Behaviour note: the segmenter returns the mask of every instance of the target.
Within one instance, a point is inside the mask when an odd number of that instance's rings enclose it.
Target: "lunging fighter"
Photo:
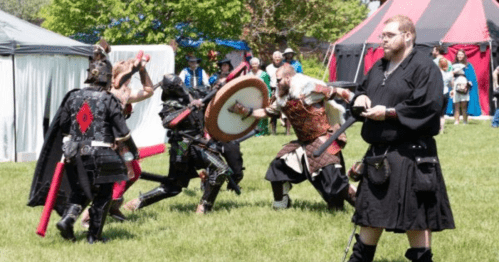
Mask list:
[[[289,193],[292,183],[299,183],[308,179],[321,195],[331,209],[343,209],[345,200],[354,205],[356,189],[348,184],[341,149],[346,143],[346,137],[343,133],[324,153],[317,157],[313,157],[313,151],[322,145],[330,134],[338,129],[343,107],[331,100],[336,97],[349,101],[351,94],[347,89],[329,87],[323,82],[295,72],[294,68],[288,64],[284,64],[276,72],[277,90],[276,101],[268,107],[257,109],[244,106],[244,101],[237,102],[228,110],[245,118],[251,117],[258,118],[273,116],[278,116],[281,112],[287,115],[298,137],[298,141],[292,141],[283,147],[271,163],[265,178],[270,181],[273,189],[274,199],[273,208],[278,209],[290,208],[291,204]],[[328,115],[331,119],[333,125],[328,120]]]
[[[200,92],[192,92],[186,88],[179,76],[171,74],[165,76],[161,85],[163,91],[161,99],[165,102],[163,108],[159,114],[162,120],[163,126],[168,129],[169,142],[171,146],[169,151],[170,155],[170,162],[168,176],[150,176],[160,178],[160,186],[126,203],[125,208],[135,210],[145,207],[166,198],[173,197],[179,194],[183,188],[187,187],[191,179],[201,176],[204,184],[204,192],[197,209],[196,213],[204,213],[211,210],[222,185],[226,180],[232,181],[231,188],[239,191],[237,184],[242,178],[242,160],[239,149],[239,144],[234,142],[222,143],[205,139],[204,124],[204,113],[200,108],[216,91],[207,95],[203,101],[196,95]],[[197,170],[207,170],[201,172],[199,176]],[[147,180],[147,174],[143,174],[143,178]],[[227,160],[228,164],[223,160],[222,155]],[[182,118],[183,114],[187,117]]]

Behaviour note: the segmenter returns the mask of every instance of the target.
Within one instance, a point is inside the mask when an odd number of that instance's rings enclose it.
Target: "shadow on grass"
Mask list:
[[[403,258],[398,258],[395,260],[389,260],[385,259],[379,260],[373,260],[376,262],[406,262],[407,260]]]
[[[140,210],[132,213],[127,213],[125,214],[127,219],[126,221],[133,222],[135,222],[139,220],[146,220],[148,219],[157,220],[159,214],[155,211],[145,210]],[[106,221],[106,224],[118,223],[119,224],[124,222],[120,221],[109,216]]]
[[[123,229],[119,228],[112,228],[108,229],[104,228],[102,235],[110,241],[115,240],[132,239],[136,237],[137,236],[133,234],[128,230]]]
[[[216,201],[212,211],[215,212],[222,210],[230,211],[232,210],[236,210],[240,208],[249,207],[269,207],[270,209],[271,204],[266,201],[249,202],[234,200],[228,200],[224,201]],[[170,211],[177,212],[186,213],[190,213],[195,212],[198,204],[197,203],[181,204],[174,204],[169,207]]]
[[[236,200],[227,200],[223,201],[216,201],[212,211],[215,212],[222,210],[230,211],[235,210],[246,207],[272,208],[272,202],[264,201],[253,201],[249,202]],[[348,209],[338,210],[332,210],[328,208],[326,203],[322,202],[315,202],[304,200],[293,200],[292,205],[289,209],[299,209],[303,211],[308,211],[335,214],[339,212],[344,213],[349,211]],[[175,212],[190,213],[195,211],[197,206],[197,201],[196,203],[182,204],[174,204],[169,207],[170,211]],[[344,205],[348,205],[346,201]]]
[[[298,200],[300,199],[296,200],[293,200],[291,208],[300,209],[304,211],[324,212],[326,213],[335,214],[340,212],[343,213],[349,212],[346,206],[349,205],[345,200],[345,208],[340,210],[335,210],[328,208],[327,204],[326,203],[322,201],[320,202],[304,200]]]

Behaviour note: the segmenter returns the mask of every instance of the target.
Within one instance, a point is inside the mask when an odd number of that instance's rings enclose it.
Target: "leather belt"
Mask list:
[[[112,147],[112,144],[111,143],[107,143],[102,141],[91,141],[91,146],[94,147]]]

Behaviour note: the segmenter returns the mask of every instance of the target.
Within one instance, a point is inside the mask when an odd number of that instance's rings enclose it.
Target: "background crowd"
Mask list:
[[[242,73],[255,76],[261,79],[267,85],[270,101],[275,100],[275,93],[278,81],[276,77],[276,73],[279,68],[286,63],[292,66],[296,73],[303,73],[302,64],[294,58],[297,53],[291,48],[286,48],[284,52],[276,51],[273,54],[271,63],[265,66],[258,57],[253,57],[249,54],[245,55],[245,61],[242,62],[243,66]],[[189,66],[183,69],[179,75],[188,89],[202,89],[214,84],[219,81],[223,81],[231,72],[234,68],[230,60],[226,58],[222,59],[217,62],[217,71],[209,77],[202,67],[200,58],[190,56],[186,58]],[[269,132],[269,121],[266,119],[261,119],[258,126],[261,131],[256,135],[258,136],[271,134],[276,135],[277,123],[278,119],[286,129],[286,135],[290,135],[291,126],[289,121],[284,114],[280,118],[274,117],[270,119],[271,130]]]

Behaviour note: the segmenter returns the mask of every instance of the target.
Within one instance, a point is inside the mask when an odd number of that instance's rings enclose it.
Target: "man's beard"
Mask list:
[[[392,48],[391,48],[387,51],[388,50],[384,50],[384,58],[388,60],[391,60],[392,58],[397,56],[404,52],[404,45],[402,44],[398,45],[396,45]]]
[[[287,86],[278,86],[278,95],[279,97],[283,97],[287,95],[288,94],[289,94],[290,87],[289,85]]]

